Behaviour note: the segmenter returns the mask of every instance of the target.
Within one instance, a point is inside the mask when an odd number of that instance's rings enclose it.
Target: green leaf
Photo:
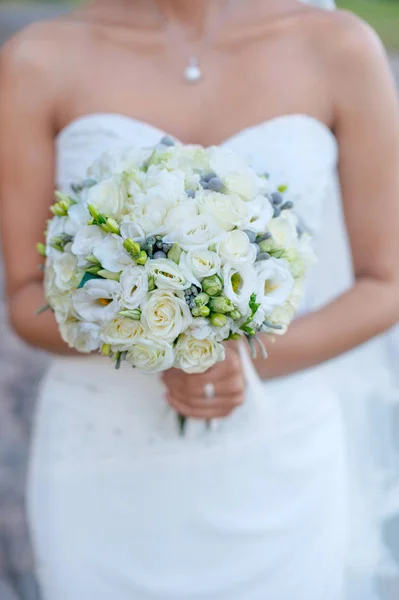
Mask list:
[[[83,277],[77,289],[78,289],[82,288],[85,284],[87,282],[93,279],[104,279],[100,276],[92,273],[86,272]]]

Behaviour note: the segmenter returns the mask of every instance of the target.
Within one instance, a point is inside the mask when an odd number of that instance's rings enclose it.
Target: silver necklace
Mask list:
[[[232,9],[239,0],[228,0],[228,1],[225,7],[220,13],[218,17],[213,23],[207,35],[203,39],[200,45],[197,55],[190,57],[183,71],[183,77],[186,83],[191,84],[198,84],[203,78],[203,71],[200,62],[199,56],[207,46],[211,44],[223,24],[227,19]],[[170,20],[157,3],[156,5],[159,11],[165,19],[165,30],[171,34]],[[182,47],[182,39],[181,38],[179,42]]]

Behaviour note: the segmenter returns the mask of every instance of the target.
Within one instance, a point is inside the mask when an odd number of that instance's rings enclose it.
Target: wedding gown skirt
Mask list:
[[[191,423],[184,439],[179,436],[175,415],[165,402],[163,386],[157,378],[144,376],[129,368],[116,372],[108,362],[97,358],[56,359],[44,381],[39,405],[31,469],[29,506],[36,552],[45,600],[304,600],[341,600],[346,546],[346,493],[341,416],[335,398],[317,376],[304,374],[266,385],[263,394],[255,393],[249,384],[247,403],[228,420],[216,424],[210,433],[201,423]]]
[[[44,600],[343,600],[343,581],[347,555],[348,516],[345,448],[339,404],[322,368],[261,385],[247,366],[249,381],[246,405],[208,431],[202,424],[190,421],[186,437],[179,437],[174,413],[168,408],[160,381],[124,367],[118,372],[102,357],[55,358],[42,387],[38,410],[29,483],[30,520]],[[273,185],[287,184],[297,212],[306,227],[312,231],[317,246],[327,238],[331,226],[330,208],[340,206],[336,185],[337,142],[325,125],[306,115],[288,115],[248,128],[225,141],[225,146],[246,156],[259,172],[270,172]],[[122,116],[109,114],[85,116],[69,125],[57,138],[57,185],[66,192],[70,183],[79,181],[99,152],[127,145],[155,145],[164,133],[151,125]],[[322,264],[309,281],[304,309],[311,310],[326,291],[326,272],[331,290],[336,294],[341,273],[336,238],[326,249],[334,248],[334,261]]]

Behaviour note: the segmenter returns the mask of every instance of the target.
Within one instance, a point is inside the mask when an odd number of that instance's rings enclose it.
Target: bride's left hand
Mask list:
[[[188,374],[176,369],[171,369],[163,374],[162,379],[167,389],[167,399],[170,405],[181,415],[186,417],[207,420],[226,417],[245,401],[245,379],[241,359],[237,350],[233,345],[227,344],[226,349],[226,357],[224,361],[217,364],[203,374]],[[210,399],[206,394],[206,389],[210,384],[214,386],[214,396]]]

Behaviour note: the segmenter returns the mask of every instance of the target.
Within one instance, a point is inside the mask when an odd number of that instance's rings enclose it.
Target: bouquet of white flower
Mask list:
[[[71,185],[71,194],[57,193],[46,235],[46,244],[38,244],[39,251],[46,257],[45,290],[49,308],[53,310],[63,338],[69,346],[86,353],[98,351],[114,360],[118,368],[122,360],[145,372],[160,372],[173,366],[189,373],[201,373],[225,358],[223,341],[246,336],[253,351],[257,345],[265,352],[257,333],[283,334],[293,318],[300,299],[306,266],[313,258],[308,235],[299,231],[291,202],[284,200],[284,188],[271,190],[266,176],[260,176],[237,155],[221,148],[178,145],[165,137],[155,148],[133,149],[103,156],[89,170],[88,179]]]

